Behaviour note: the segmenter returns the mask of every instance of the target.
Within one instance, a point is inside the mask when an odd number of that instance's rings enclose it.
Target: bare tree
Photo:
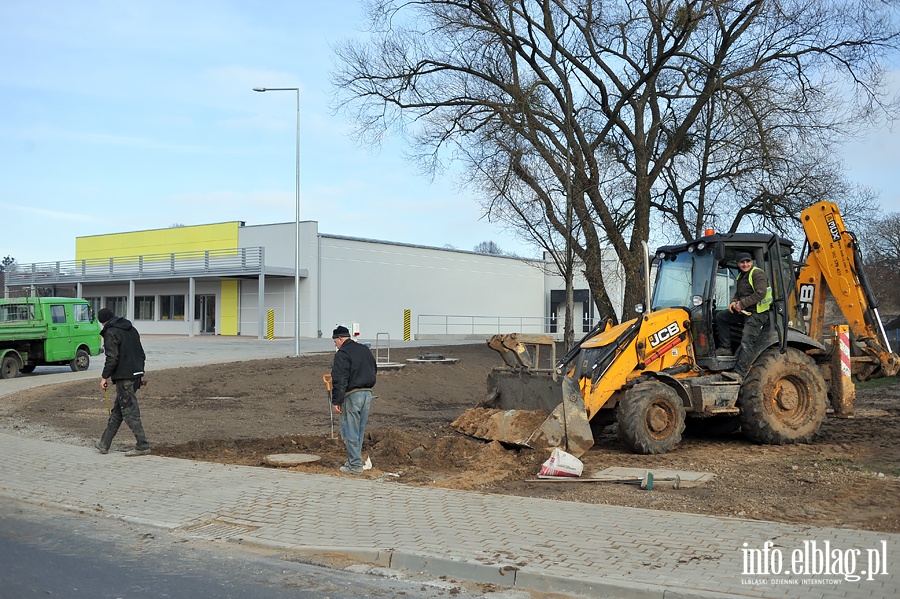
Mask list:
[[[12,256],[6,255],[0,262],[0,290],[5,290],[5,283],[6,273],[12,271],[16,269],[16,260]]]
[[[881,218],[872,220],[859,236],[860,241],[865,257],[868,277],[873,286],[875,295],[884,306],[883,313],[900,314],[900,302],[897,297],[896,291],[900,284],[900,213],[893,212],[885,215]]]
[[[479,243],[474,246],[473,251],[478,253],[503,256],[504,254],[503,250],[493,241],[483,241]]]
[[[883,56],[896,48],[895,3],[864,0],[518,0],[376,0],[370,2],[370,38],[338,45],[337,102],[355,118],[361,141],[376,141],[394,127],[410,135],[413,158],[433,173],[447,160],[460,159],[465,163],[467,180],[479,187],[487,215],[521,227],[531,236],[547,230],[547,245],[562,246],[577,255],[601,312],[613,315],[603,279],[600,247],[610,247],[625,267],[625,307],[641,302],[640,247],[649,238],[651,222],[668,222],[686,238],[712,221],[724,222],[733,231],[749,218],[767,224],[798,214],[797,205],[810,200],[817,186],[803,184],[811,157],[825,155],[859,122],[893,114],[896,107],[882,94]]]

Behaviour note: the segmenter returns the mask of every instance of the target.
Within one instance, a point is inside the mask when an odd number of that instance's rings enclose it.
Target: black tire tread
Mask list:
[[[685,410],[682,400],[675,391],[663,383],[654,380],[638,384],[629,390],[617,409],[617,418],[620,439],[634,452],[642,454],[662,454],[673,450],[681,440],[685,425]],[[653,402],[662,398],[669,402],[674,410],[676,422],[672,433],[664,439],[656,439],[652,437],[645,424],[647,410]]]
[[[70,367],[72,371],[77,372],[88,370],[90,363],[90,354],[83,348],[79,348],[76,352],[75,357],[70,362]],[[84,367],[81,367],[82,360],[84,363]]]
[[[827,394],[824,378],[812,358],[794,348],[788,348],[784,356],[776,349],[769,349],[761,354],[743,382],[738,401],[740,412],[741,427],[745,435],[757,443],[779,445],[801,443],[810,443],[818,433],[825,418]],[[774,397],[765,397],[766,389],[789,377],[799,383],[806,383],[806,397],[802,399],[809,405],[799,413],[799,422],[794,425],[783,421],[778,415]]]

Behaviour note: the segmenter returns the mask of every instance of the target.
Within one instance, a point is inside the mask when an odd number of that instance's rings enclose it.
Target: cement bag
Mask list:
[[[554,448],[549,459],[543,463],[540,471],[538,477],[551,476],[580,477],[583,470],[583,463],[576,457],[558,448]]]

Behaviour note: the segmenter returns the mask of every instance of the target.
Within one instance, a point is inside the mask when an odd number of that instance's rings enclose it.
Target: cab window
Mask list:
[[[90,306],[81,304],[73,305],[73,314],[75,322],[92,322],[93,318],[92,317]]]
[[[12,304],[8,305],[0,306],[0,322],[25,321],[34,319],[34,305],[26,305]]]
[[[57,324],[62,324],[66,323],[65,306],[61,305],[53,305],[50,307],[51,311],[51,317],[52,323]]]
[[[715,300],[715,304],[714,308],[720,310],[726,308],[730,303],[731,298],[734,297],[736,285],[736,278],[737,274],[731,269],[724,266],[720,266],[717,271],[715,291],[716,289]]]

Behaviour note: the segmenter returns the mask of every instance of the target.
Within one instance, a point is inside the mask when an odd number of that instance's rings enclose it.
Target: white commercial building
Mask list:
[[[207,334],[288,337],[294,336],[294,250],[297,237],[294,223],[248,226],[239,221],[76,238],[76,260],[19,265],[7,275],[5,295],[71,293],[91,300],[96,308],[106,306],[134,321],[143,334]],[[547,270],[553,262],[323,234],[315,221],[300,222],[300,337],[329,336],[335,325],[358,326],[359,337],[373,339],[381,333],[392,339],[484,338],[494,333],[521,332],[562,334],[565,282]],[[575,336],[605,315],[597,315],[585,281],[579,275],[575,280]],[[621,302],[622,279],[617,261],[609,261],[607,285]]]

